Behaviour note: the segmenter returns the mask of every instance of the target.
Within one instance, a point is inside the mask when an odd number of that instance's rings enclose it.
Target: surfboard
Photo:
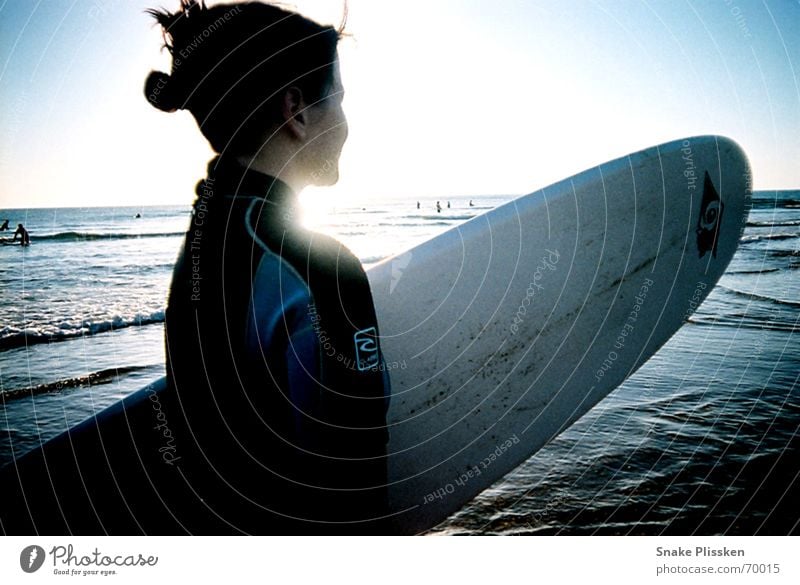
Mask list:
[[[381,330],[383,352],[391,369],[392,400],[389,412],[389,492],[398,532],[417,533],[436,525],[525,460],[580,417],[648,360],[679,328],[720,278],[736,249],[746,220],[751,190],[749,165],[741,149],[731,140],[713,135],[670,142],[609,162],[499,207],[370,270],[369,274]]]
[[[392,533],[413,534],[432,528],[535,453],[633,373],[673,335],[714,287],[735,252],[749,207],[750,169],[741,148],[726,137],[702,136],[667,143],[606,163],[482,214],[406,252],[379,263],[368,271],[381,331],[381,345],[393,388],[389,412],[388,473]],[[47,469],[39,484],[22,481],[25,507],[45,506],[42,492],[57,494],[47,513],[72,518],[97,513],[93,496],[84,489],[79,501],[59,502],[58,492],[83,485],[79,464],[114,467],[113,483],[122,493],[127,471],[145,449],[169,449],[169,442],[150,445],[154,412],[159,416],[165,382],[162,378],[8,466],[0,474],[4,489],[18,486],[21,469]],[[131,512],[160,502],[131,502],[130,489],[119,505]]]

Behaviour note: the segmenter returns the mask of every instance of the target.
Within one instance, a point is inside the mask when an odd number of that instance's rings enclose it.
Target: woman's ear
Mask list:
[[[282,106],[282,112],[283,124],[293,137],[303,141],[306,137],[306,115],[305,110],[307,106],[304,101],[302,92],[297,86],[293,86],[285,90],[281,106]]]

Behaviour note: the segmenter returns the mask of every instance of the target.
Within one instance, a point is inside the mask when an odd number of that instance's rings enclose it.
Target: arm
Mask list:
[[[317,334],[312,319],[311,296],[304,282],[291,271],[273,258],[265,258],[255,275],[246,334],[246,345],[250,358],[264,364],[264,377],[265,390],[273,388],[281,393],[288,401],[281,400],[286,405],[291,421],[288,440],[295,442],[306,448],[313,448],[316,438],[312,417],[316,416],[319,405],[320,352]],[[280,271],[279,277],[275,271]]]

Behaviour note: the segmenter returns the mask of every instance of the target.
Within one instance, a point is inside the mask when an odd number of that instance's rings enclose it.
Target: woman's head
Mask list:
[[[285,123],[286,102],[299,96],[305,106],[312,106],[327,96],[338,81],[337,48],[341,29],[320,25],[298,14],[267,4],[248,2],[206,7],[202,1],[182,0],[180,9],[174,13],[161,10],[148,10],[163,28],[166,46],[172,55],[171,74],[152,71],[145,82],[145,96],[153,106],[165,111],[184,109],[190,111],[214,150],[240,156],[255,155],[273,130]]]

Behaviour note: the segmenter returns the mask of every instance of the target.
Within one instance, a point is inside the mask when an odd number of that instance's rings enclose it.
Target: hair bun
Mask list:
[[[168,74],[158,71],[151,71],[146,80],[144,86],[144,93],[147,100],[157,109],[167,112],[173,112],[180,108],[180,104],[176,98],[175,93],[172,87],[172,78]]]

